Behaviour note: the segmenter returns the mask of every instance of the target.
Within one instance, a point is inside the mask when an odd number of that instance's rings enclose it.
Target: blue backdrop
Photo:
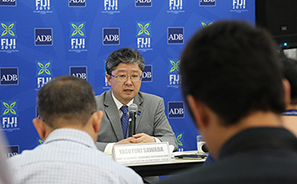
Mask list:
[[[0,0],[0,65],[1,79],[0,90],[1,112],[1,127],[7,138],[13,153],[17,154],[23,150],[33,148],[42,142],[32,124],[32,119],[37,116],[36,107],[36,97],[38,90],[42,85],[56,76],[70,74],[83,78],[92,83],[96,96],[109,88],[105,76],[104,62],[108,55],[113,51],[123,47],[130,47],[139,49],[146,63],[141,90],[150,93],[163,97],[165,101],[166,114],[179,142],[179,146],[186,150],[196,150],[196,137],[198,133],[186,109],[180,92],[179,59],[181,52],[187,41],[198,29],[209,25],[218,20],[227,19],[235,19],[244,20],[254,24],[255,20],[255,0],[99,0]]]

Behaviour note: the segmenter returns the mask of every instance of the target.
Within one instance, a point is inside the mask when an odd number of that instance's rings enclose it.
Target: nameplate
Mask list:
[[[141,163],[160,162],[169,161],[171,158],[168,142],[162,142],[160,143],[150,143],[132,144],[128,144],[114,145],[113,149],[113,153],[112,155],[114,160],[119,163],[123,164],[134,163]]]

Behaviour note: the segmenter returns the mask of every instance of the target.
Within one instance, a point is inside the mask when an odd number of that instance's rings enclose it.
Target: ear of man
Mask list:
[[[109,85],[111,85],[110,80],[110,75],[109,74],[105,74],[107,75],[105,76]]]
[[[283,82],[284,90],[284,96],[285,106],[288,107],[290,105],[291,101],[291,86],[288,80],[287,79],[283,79],[282,82]]]
[[[44,121],[38,118],[34,118],[33,120],[33,124],[35,128],[38,133],[40,138],[44,140],[46,139],[49,134],[52,130],[52,128],[51,128],[47,125],[46,124]]]
[[[97,112],[93,113],[92,118],[92,125],[95,132],[98,133],[100,129],[101,122],[103,117],[103,112],[101,111],[95,111]]]

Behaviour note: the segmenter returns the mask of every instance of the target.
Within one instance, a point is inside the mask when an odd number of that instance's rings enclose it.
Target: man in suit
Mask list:
[[[247,183],[272,183],[276,184],[291,183],[297,183],[297,138],[282,125],[282,113],[290,100],[290,86],[287,80],[283,79],[281,63],[278,57],[277,47],[272,38],[266,31],[252,26],[246,23],[234,21],[219,21],[198,31],[190,40],[182,54],[180,68],[182,79],[182,91],[196,126],[204,139],[211,154],[215,158],[216,162],[200,167],[193,168],[160,181],[160,183],[197,183],[201,184],[210,183],[226,183],[230,184]]]
[[[16,183],[44,183],[75,183],[79,184],[84,183],[143,183],[142,178],[131,169],[117,163],[107,155],[97,149],[95,143],[97,139],[97,134],[103,114],[101,111],[96,111],[96,107],[95,96],[91,85],[85,80],[69,75],[65,76],[60,76],[53,79],[42,87],[38,92],[38,110],[40,117],[33,119],[33,123],[40,137],[44,140],[43,144],[38,146],[32,150],[25,150],[19,155],[14,156],[8,159],[13,172],[13,177]]]
[[[163,99],[157,96],[145,93],[139,91],[141,84],[142,74],[145,64],[141,54],[136,50],[129,48],[122,48],[111,53],[106,61],[106,78],[111,88],[109,91],[107,91],[96,97],[97,109],[103,111],[104,115],[102,121],[96,145],[97,145],[98,149],[110,154],[114,144],[129,144],[142,143],[167,142],[174,147],[175,151],[177,148],[177,140],[164,112],[165,108]],[[125,112],[121,107],[130,105],[133,103],[138,106],[135,128],[135,135],[130,137],[126,126],[122,120],[124,116],[129,114],[129,112]]]
[[[139,92],[141,85],[142,74],[145,64],[141,54],[136,50],[129,48],[122,48],[111,53],[106,61],[106,70],[107,72],[106,77],[111,89],[96,97],[97,109],[103,111],[104,115],[102,121],[96,144],[99,150],[101,150],[110,153],[113,145],[118,144],[148,143],[151,142],[169,142],[170,145],[173,145],[175,150],[177,149],[177,143],[175,135],[167,119],[164,111],[165,109],[163,99],[157,96],[141,92]],[[124,113],[120,110],[123,105],[128,105],[135,103],[138,107],[135,128],[135,135],[129,137],[128,133],[122,129],[121,118]]]

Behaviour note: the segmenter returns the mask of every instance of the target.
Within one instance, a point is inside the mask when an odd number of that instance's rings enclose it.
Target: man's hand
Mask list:
[[[133,135],[131,141],[130,139],[131,143],[147,143],[156,142],[154,137],[152,137],[144,133],[138,133],[140,134]]]
[[[131,144],[132,143],[131,140],[135,138],[132,137],[129,137],[127,138],[117,142],[116,144],[115,142],[115,145],[120,144]]]

